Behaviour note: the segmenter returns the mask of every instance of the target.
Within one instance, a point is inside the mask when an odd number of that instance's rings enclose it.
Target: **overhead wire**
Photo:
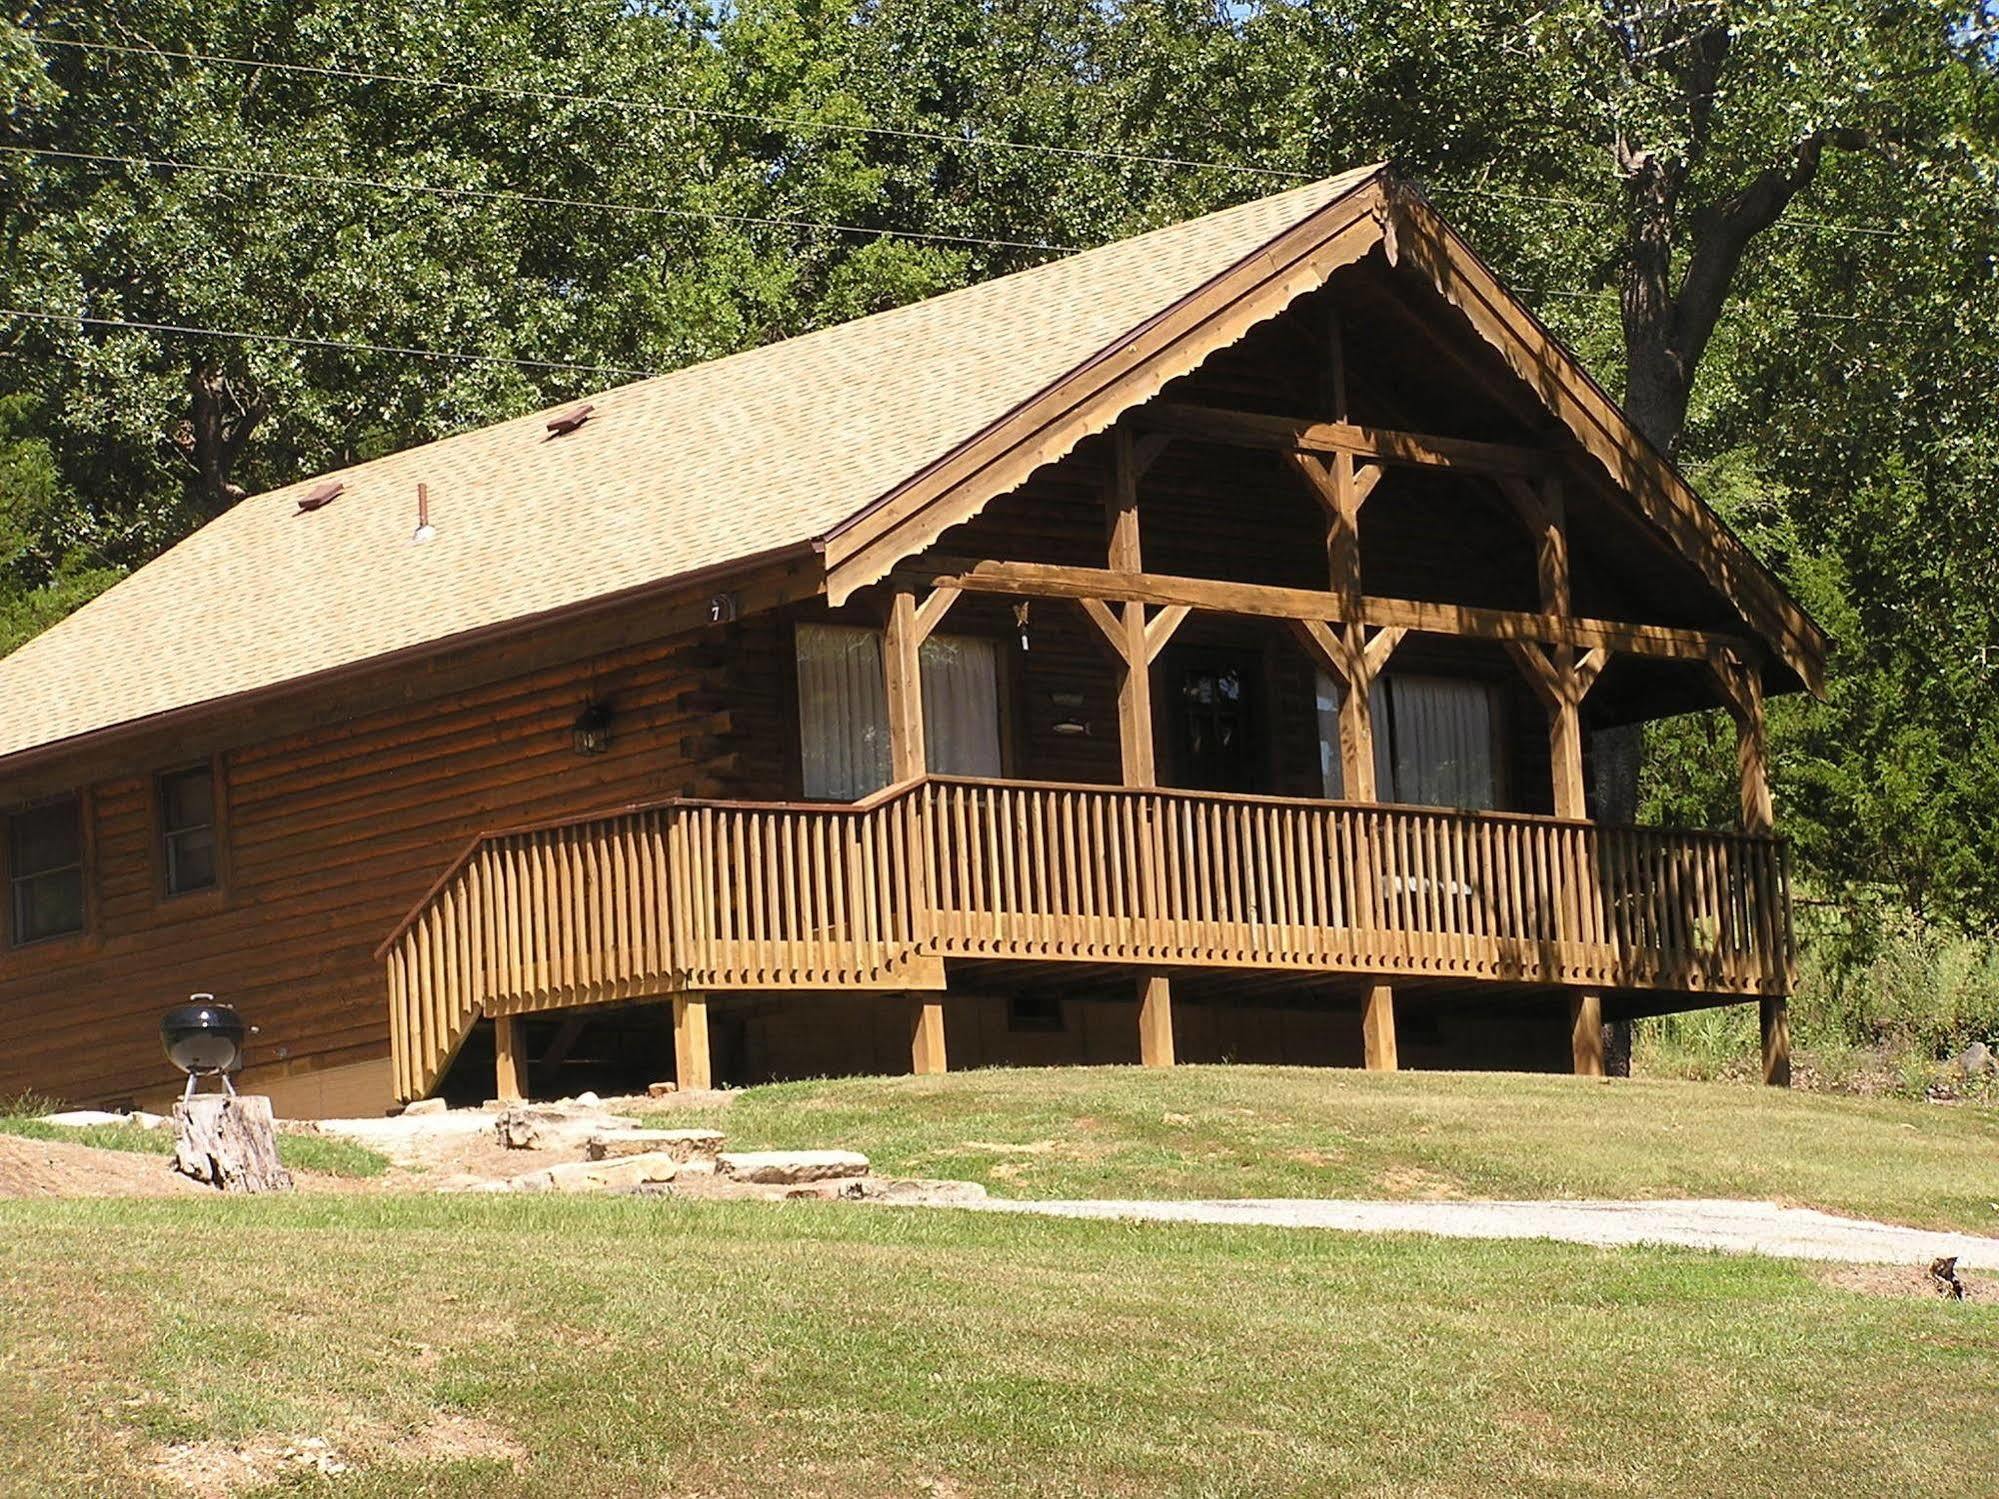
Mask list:
[[[166,158],[0,143],[0,153],[102,166],[118,165],[316,186],[337,186],[448,198],[717,222],[746,226],[791,228],[971,246],[1071,252],[1083,247],[1048,242],[893,229],[796,218],[740,214],[489,189],[409,182],[391,179],[288,171],[280,169],[203,163]]]

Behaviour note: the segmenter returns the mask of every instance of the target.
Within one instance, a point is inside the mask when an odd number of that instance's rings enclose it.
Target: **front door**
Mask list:
[[[1269,764],[1262,697],[1262,667],[1260,658],[1251,653],[1187,650],[1170,653],[1167,672],[1173,784],[1188,789],[1253,793],[1269,791]]]

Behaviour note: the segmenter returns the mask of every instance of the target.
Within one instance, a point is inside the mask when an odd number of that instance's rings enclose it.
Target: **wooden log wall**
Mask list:
[[[153,772],[182,762],[180,756],[88,789],[92,922],[86,936],[0,952],[0,1013],[36,1004],[50,1013],[0,1060],[0,1096],[30,1088],[79,1101],[117,1100],[173,1081],[155,1032],[160,1013],[193,991],[212,991],[260,1028],[249,1049],[250,1076],[386,1058],[388,1026],[382,967],[372,952],[470,838],[481,831],[675,795],[773,795],[781,768],[773,752],[770,705],[781,699],[768,615],[494,682],[441,699],[373,712],[344,724],[229,749],[221,755],[226,803],[227,889],[171,899],[160,898],[151,804]],[[601,755],[576,754],[569,726],[591,699],[613,706],[611,747]]]

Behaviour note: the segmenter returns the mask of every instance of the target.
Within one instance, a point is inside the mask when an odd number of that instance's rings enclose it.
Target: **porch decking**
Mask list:
[[[1609,827],[1564,819],[1192,792],[922,776],[852,805],[675,801],[483,836],[468,848],[384,944],[397,1092],[407,1099],[430,1091],[476,1019],[710,990],[939,990],[944,959],[1215,967],[1780,997],[1791,988],[1793,953],[1784,845],[1773,837]]]

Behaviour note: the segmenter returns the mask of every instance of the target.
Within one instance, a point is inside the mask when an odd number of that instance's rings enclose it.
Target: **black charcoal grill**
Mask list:
[[[243,1047],[249,1028],[235,1009],[216,1003],[212,994],[194,994],[187,1003],[168,1011],[161,1023],[162,1041],[169,1061],[189,1075],[184,1097],[193,1095],[200,1077],[219,1077],[226,1092],[235,1094],[231,1075],[242,1067]]]

